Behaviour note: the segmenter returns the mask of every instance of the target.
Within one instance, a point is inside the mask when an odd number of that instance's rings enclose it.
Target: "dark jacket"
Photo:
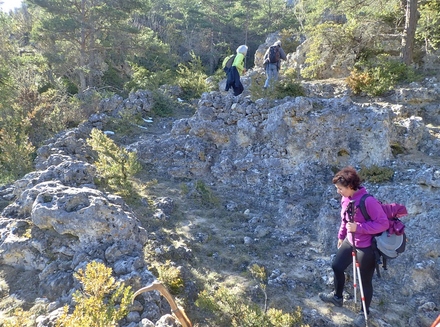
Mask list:
[[[243,92],[244,88],[240,80],[240,76],[236,67],[234,66],[233,66],[228,69],[226,73],[227,75],[227,79],[226,84],[225,91],[227,91],[232,87],[234,95],[235,96],[239,95]]]

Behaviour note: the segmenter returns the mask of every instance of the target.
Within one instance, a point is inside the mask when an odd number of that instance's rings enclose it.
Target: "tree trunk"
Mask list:
[[[80,55],[79,60],[80,66],[78,70],[79,74],[80,86],[80,91],[82,92],[86,89],[87,85],[84,69],[86,65],[86,40],[85,21],[84,23],[85,17],[86,5],[85,0],[81,0],[81,26],[80,47]]]
[[[414,49],[415,37],[415,33],[417,25],[418,17],[417,4],[417,0],[407,0],[406,9],[406,14],[405,27],[402,40],[402,52],[401,54],[403,61],[406,65],[410,65],[412,62]]]

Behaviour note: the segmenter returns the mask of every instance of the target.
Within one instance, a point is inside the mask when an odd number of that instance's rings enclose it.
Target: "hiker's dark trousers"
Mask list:
[[[368,313],[371,302],[373,293],[373,288],[372,281],[375,269],[375,255],[371,246],[366,248],[357,248],[357,258],[360,265],[360,271],[366,306]],[[338,250],[332,264],[332,268],[334,272],[335,293],[337,297],[342,297],[345,281],[345,270],[353,263],[352,250],[351,245],[346,238]],[[355,281],[359,286],[359,280]],[[357,293],[360,294],[360,288]]]

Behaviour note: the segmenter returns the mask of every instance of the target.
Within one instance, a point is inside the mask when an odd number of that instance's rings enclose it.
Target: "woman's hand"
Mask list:
[[[340,239],[338,239],[337,249],[338,248],[339,249],[342,244],[344,240]]]
[[[352,233],[356,232],[357,226],[357,224],[353,222],[348,222],[346,225],[346,227],[347,231]]]

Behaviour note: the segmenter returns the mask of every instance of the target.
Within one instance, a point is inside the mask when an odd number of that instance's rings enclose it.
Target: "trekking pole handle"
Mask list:
[[[348,212],[349,220],[350,222],[354,222],[355,206],[355,200],[351,200],[348,205],[347,208],[347,214]]]
[[[354,200],[351,200],[348,205],[347,208],[347,213],[349,217],[349,222],[353,224],[354,222],[355,209],[356,209]],[[354,252],[356,252],[355,239],[355,232],[351,232],[352,234],[352,240],[353,244],[352,244]]]

